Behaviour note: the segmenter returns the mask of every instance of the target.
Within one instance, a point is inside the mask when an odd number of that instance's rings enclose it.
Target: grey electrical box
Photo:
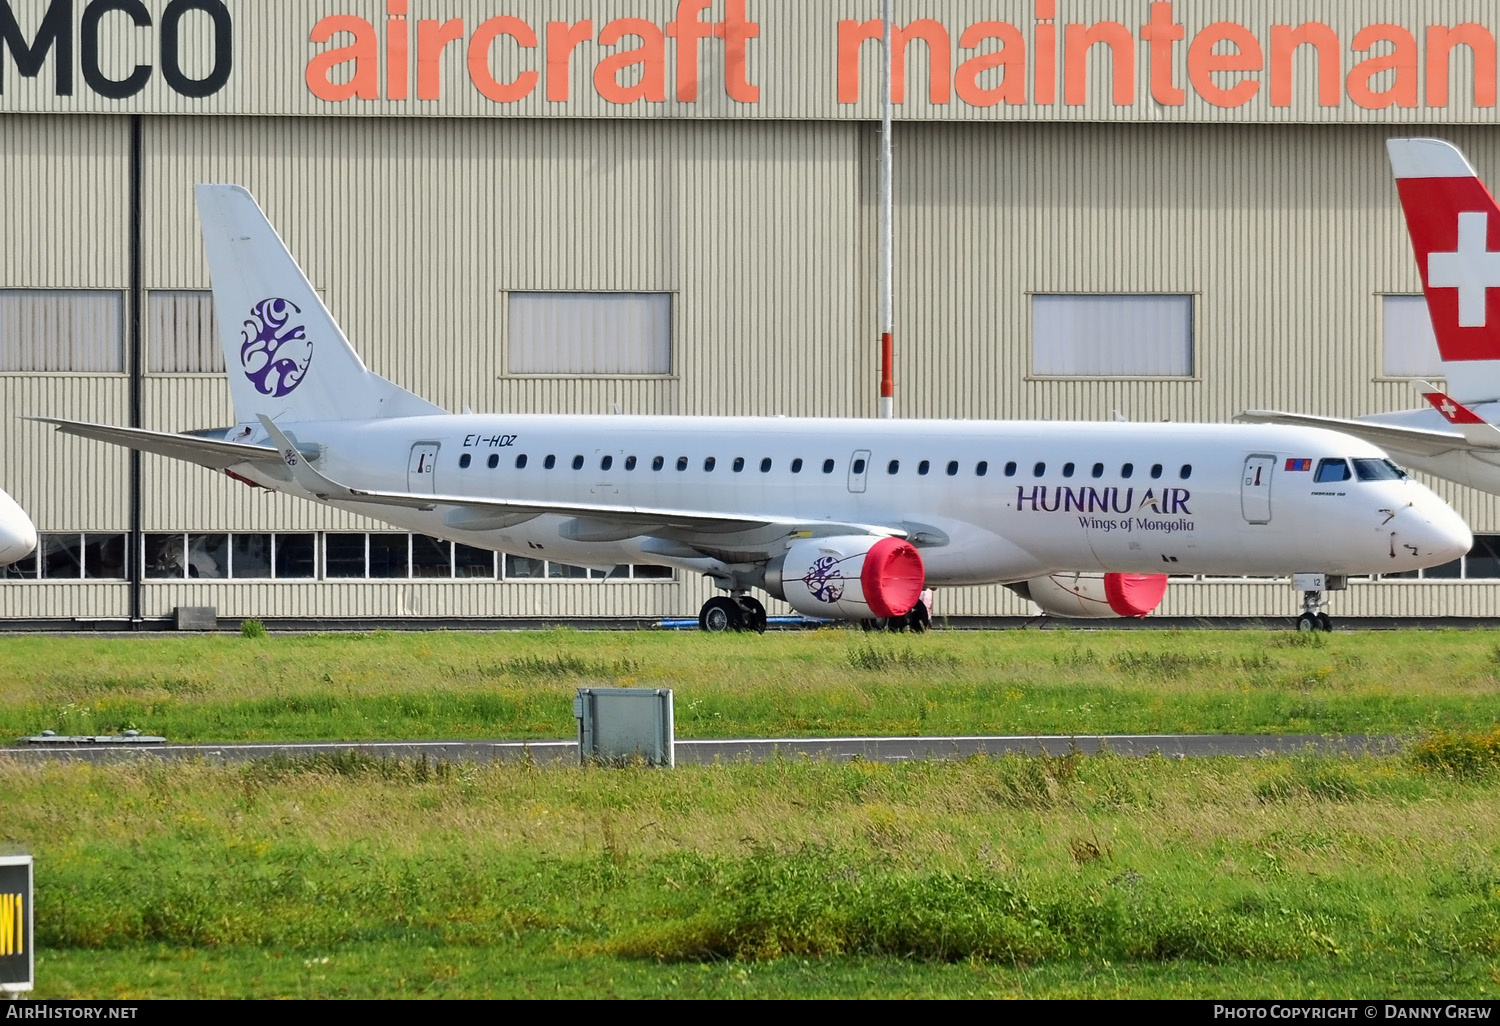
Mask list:
[[[578,722],[580,762],[586,764],[592,762],[614,765],[628,764],[638,758],[653,766],[674,767],[674,727],[673,694],[670,689],[616,688],[580,688],[574,701],[574,715]]]

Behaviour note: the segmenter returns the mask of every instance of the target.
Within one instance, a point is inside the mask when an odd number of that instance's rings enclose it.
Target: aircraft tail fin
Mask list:
[[[284,422],[368,419],[441,413],[441,409],[367,369],[250,193],[239,186],[203,184],[195,190],[212,283],[217,327],[224,355],[237,422],[255,426],[262,414]]]
[[[1449,142],[1436,139],[1390,139],[1387,146],[1445,372],[1456,395],[1467,402],[1500,398],[1500,206],[1461,152]]]

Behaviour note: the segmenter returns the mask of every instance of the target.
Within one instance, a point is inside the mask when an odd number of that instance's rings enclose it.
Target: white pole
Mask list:
[[[880,292],[881,376],[878,416],[883,419],[893,418],[893,267],[891,147],[892,35],[892,0],[883,0],[883,56],[881,98],[882,113],[879,172],[880,182]]]

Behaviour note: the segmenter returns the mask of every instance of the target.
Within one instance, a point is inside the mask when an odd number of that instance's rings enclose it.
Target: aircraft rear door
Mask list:
[[[858,450],[852,453],[848,478],[848,489],[850,493],[861,494],[866,491],[866,482],[870,457],[870,450]]]
[[[408,473],[408,491],[420,493],[435,493],[435,469],[439,444],[434,442],[420,442],[413,445],[410,454]]]
[[[1242,514],[1248,524],[1268,524],[1271,519],[1271,484],[1277,457],[1267,454],[1253,454],[1245,459],[1241,491]]]

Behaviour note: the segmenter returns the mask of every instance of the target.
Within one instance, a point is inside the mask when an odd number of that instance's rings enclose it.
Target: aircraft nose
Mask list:
[[[38,540],[36,530],[29,520],[18,521],[0,520],[0,565],[10,564],[26,556],[36,548]]]
[[[1410,510],[1413,515],[1398,531],[1395,543],[1415,556],[1415,564],[1426,568],[1455,560],[1467,554],[1473,546],[1473,533],[1462,517],[1435,494],[1414,504]]]

